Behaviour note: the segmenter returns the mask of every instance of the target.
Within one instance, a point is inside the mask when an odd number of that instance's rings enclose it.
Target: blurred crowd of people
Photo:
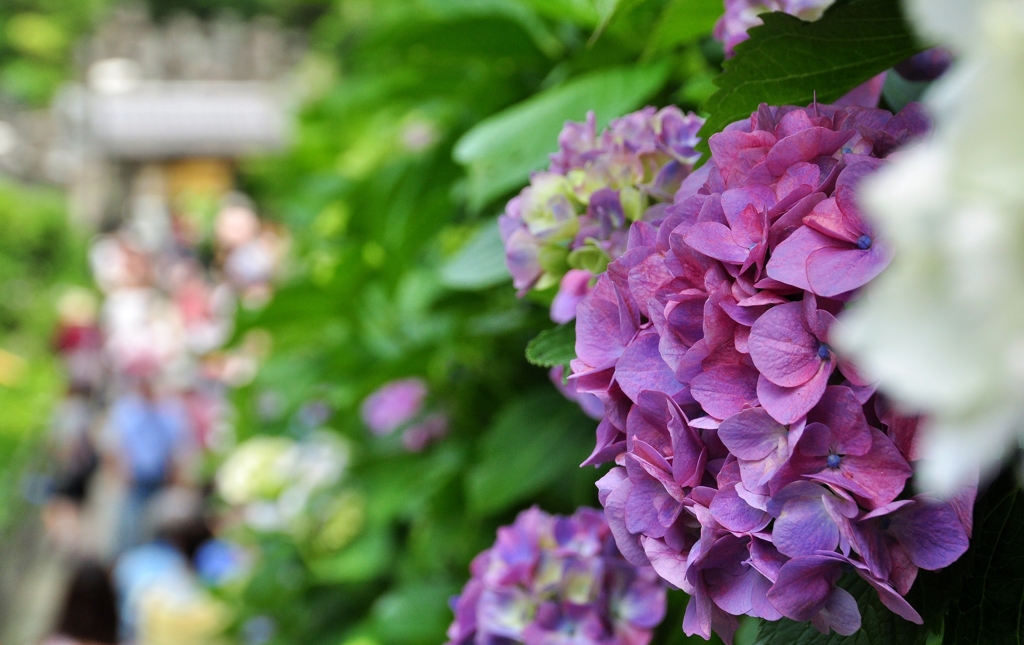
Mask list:
[[[240,557],[215,537],[207,454],[228,449],[234,444],[228,388],[251,381],[270,341],[252,331],[229,349],[224,348],[233,335],[236,306],[258,307],[268,299],[288,241],[282,229],[259,218],[246,196],[231,191],[202,203],[168,196],[159,171],[143,168],[134,184],[129,215],[118,227],[95,238],[88,255],[97,290],[73,288],[61,297],[55,347],[67,371],[67,395],[55,413],[52,440],[55,468],[43,515],[48,538],[71,562],[66,600],[47,645],[134,643],[141,645],[212,643],[225,627],[228,611],[203,589],[202,576],[222,576]]]

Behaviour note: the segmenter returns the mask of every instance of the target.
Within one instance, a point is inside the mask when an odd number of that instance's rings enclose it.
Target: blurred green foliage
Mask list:
[[[334,414],[327,424],[352,441],[356,451],[346,487],[366,502],[365,522],[359,535],[336,552],[316,553],[301,539],[265,535],[258,539],[263,556],[251,580],[233,593],[240,628],[250,616],[269,615],[279,625],[273,643],[380,644],[412,645],[442,642],[451,616],[446,599],[466,582],[471,557],[494,542],[495,529],[534,503],[550,512],[570,513],[579,505],[596,506],[597,469],[577,469],[592,448],[595,423],[555,392],[544,369],[526,363],[526,343],[550,324],[546,306],[516,297],[504,268],[494,217],[555,149],[561,125],[595,110],[600,124],[645,105],[677,103],[690,110],[706,96],[691,87],[716,71],[720,53],[707,46],[711,0],[335,0],[310,27],[310,55],[301,69],[313,79],[316,98],[303,108],[293,147],[282,157],[251,160],[243,165],[243,183],[265,213],[286,225],[293,237],[291,274],[266,309],[240,312],[238,339],[254,328],[270,332],[274,351],[253,384],[235,392],[238,436],[304,433],[300,411],[312,399],[330,404]],[[431,383],[432,403],[452,416],[451,435],[420,453],[404,453],[396,438],[371,437],[358,417],[361,399],[388,380],[417,375]],[[681,38],[671,35],[682,8],[697,7],[700,22]],[[675,602],[664,635],[669,643],[689,642],[679,630],[684,603]],[[660,33],[656,47],[648,44],[652,32]]]
[[[51,345],[56,323],[56,301],[62,291],[72,285],[88,285],[85,239],[81,233],[69,227],[63,195],[55,189],[26,186],[3,179],[0,183],[0,408],[5,412],[0,417],[0,530],[20,507],[19,478],[40,454],[35,450],[43,439],[54,408],[64,393],[64,379]]]
[[[61,83],[74,75],[73,46],[79,37],[90,30],[103,15],[112,0],[11,0],[0,3],[0,90],[11,99],[33,107],[44,107]]]

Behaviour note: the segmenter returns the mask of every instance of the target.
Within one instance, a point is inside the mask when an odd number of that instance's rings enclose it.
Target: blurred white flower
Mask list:
[[[290,453],[294,448],[295,442],[289,438],[261,436],[249,440],[238,446],[219,469],[216,479],[218,490],[225,501],[234,504],[242,504],[260,499],[275,498],[287,484],[287,480],[290,470]]]
[[[1024,130],[1017,115],[1024,102],[1024,0],[905,0],[906,9],[922,34],[958,53],[954,67],[932,87],[925,101],[934,119],[934,130],[928,140],[906,151],[864,185],[863,200],[895,246],[897,255],[888,270],[872,284],[859,306],[848,313],[838,345],[853,355],[867,374],[880,381],[881,388],[909,411],[926,415],[919,473],[923,489],[950,492],[977,472],[995,469],[1015,438],[1024,440],[1024,171]]]
[[[300,443],[285,437],[255,437],[238,446],[219,469],[216,480],[218,489],[225,501],[243,507],[243,516],[247,524],[259,531],[272,531],[285,530],[300,520],[314,494],[339,482],[347,468],[350,449],[343,439],[328,431],[313,432]]]

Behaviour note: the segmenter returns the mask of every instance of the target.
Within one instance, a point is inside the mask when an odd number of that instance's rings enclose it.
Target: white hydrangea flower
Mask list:
[[[217,488],[222,497],[231,504],[243,504],[262,499],[275,499],[287,485],[293,470],[294,453],[296,449],[295,441],[285,437],[274,437],[260,436],[248,440],[237,447],[219,469],[216,478]]]
[[[837,345],[854,356],[867,374],[879,380],[882,389],[910,412],[926,414],[920,475],[923,488],[948,493],[980,471],[995,469],[1016,438],[1024,440],[1024,156],[1024,130],[1018,113],[1024,102],[1024,0],[905,0],[906,9],[922,34],[955,51],[959,57],[947,75],[935,83],[925,101],[935,121],[930,138],[906,151],[864,185],[862,199],[896,249],[896,257],[886,272],[872,283],[859,306],[849,312]]]
[[[255,530],[264,532],[281,531],[299,527],[311,499],[317,492],[330,488],[341,480],[349,462],[350,448],[347,442],[331,431],[322,430],[313,433],[299,442],[287,437],[257,436],[239,445],[218,470],[216,480],[219,493],[230,504],[241,506],[246,523]]]

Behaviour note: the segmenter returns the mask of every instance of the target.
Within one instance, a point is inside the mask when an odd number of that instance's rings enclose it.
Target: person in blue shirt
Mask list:
[[[121,511],[116,550],[120,553],[140,543],[142,539],[142,522],[147,504],[153,495],[174,478],[175,472],[192,439],[186,410],[179,400],[158,395],[151,378],[141,378],[135,387],[119,397],[110,409],[108,421],[109,439],[114,449],[127,486],[125,501]]]

